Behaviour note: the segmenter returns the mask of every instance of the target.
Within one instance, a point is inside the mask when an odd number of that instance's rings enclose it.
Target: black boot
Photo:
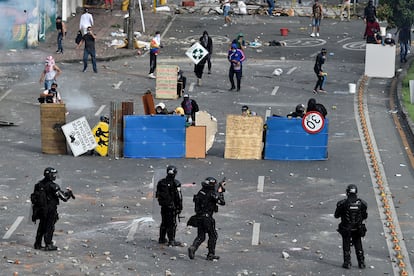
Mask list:
[[[216,255],[215,255],[212,253],[208,253],[206,260],[215,261],[213,260],[218,260],[220,257]]]
[[[47,244],[45,248],[45,251],[56,251],[58,248],[52,244]]]
[[[343,254],[344,262],[342,266],[342,267],[346,269],[350,269],[351,267],[351,252],[349,251],[344,251]]]
[[[35,241],[34,248],[34,249],[39,250],[41,250],[45,248],[41,245],[41,241],[40,243],[36,242]]]
[[[183,244],[181,242],[173,240],[171,240],[168,242],[168,246],[180,246]]]
[[[167,243],[166,234],[167,233],[166,228],[162,227],[161,229],[160,227],[159,241],[157,241],[161,244],[163,244]]]
[[[357,254],[358,266],[361,270],[362,269],[366,268],[366,265],[365,264],[363,251],[358,251]]]
[[[190,259],[194,259],[195,255],[196,248],[194,246],[190,246],[188,249],[188,255]]]

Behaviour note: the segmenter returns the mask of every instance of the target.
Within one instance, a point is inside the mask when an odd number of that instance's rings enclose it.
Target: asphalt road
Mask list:
[[[364,73],[364,49],[362,41],[363,21],[343,22],[324,19],[319,39],[309,39],[309,19],[253,17],[237,18],[237,24],[223,29],[221,17],[180,16],[173,20],[163,35],[164,47],[159,57],[159,64],[179,64],[188,78],[188,91],[201,107],[217,118],[218,130],[215,143],[205,159],[113,159],[94,156],[46,155],[41,153],[39,107],[36,98],[41,89],[38,83],[41,67],[37,65],[2,67],[4,87],[0,95],[0,118],[15,122],[19,126],[1,128],[0,159],[0,202],[1,270],[3,275],[40,275],[167,275],[167,270],[176,275],[395,275],[395,258],[390,255],[366,157],[355,119],[355,94],[348,94],[348,83],[357,83]],[[257,160],[224,160],[226,114],[239,114],[241,106],[246,104],[260,116],[271,114],[284,115],[292,111],[298,103],[306,103],[313,96],[327,107],[330,122],[329,137],[329,159],[325,161],[305,162]],[[219,236],[216,252],[222,257],[217,263],[203,260],[207,252],[203,244],[197,252],[195,260],[188,259],[186,247],[169,248],[158,245],[159,210],[153,200],[153,178],[162,175],[168,163],[176,165],[179,171],[177,177],[183,184],[185,218],[179,225],[176,238],[190,245],[197,232],[184,225],[193,212],[192,196],[199,190],[201,180],[208,176],[227,179],[226,205],[215,215]],[[98,63],[99,73],[81,72],[82,64],[58,64],[64,72],[59,81],[62,95],[67,105],[69,122],[85,115],[91,125],[98,121],[99,115],[109,113],[110,101],[134,101],[136,114],[143,114],[141,95],[148,89],[155,90],[155,81],[147,78],[149,57],[144,56]],[[394,199],[409,255],[413,255],[412,234],[412,171],[389,112],[387,96],[390,80],[372,79],[366,94],[372,126]],[[72,186],[77,199],[59,206],[60,220],[56,223],[55,241],[61,250],[51,253],[32,250],[36,228],[26,223],[30,209],[29,196],[43,169],[50,165],[59,169],[61,186]],[[368,233],[364,241],[367,269],[358,270],[354,253],[352,270],[342,270],[341,238],[336,231],[338,221],[333,218],[336,202],[344,197],[346,185],[357,184],[360,196],[368,202]],[[241,30],[249,42],[257,37],[260,41],[283,40],[288,42],[286,47],[247,48],[241,92],[228,92],[226,51],[229,41]],[[202,86],[196,86],[193,66],[184,54],[194,38],[198,38],[206,28],[215,39],[212,74],[203,76]],[[314,58],[323,46],[328,49],[326,95],[315,95],[311,93],[316,80],[313,70]],[[166,100],[165,104],[170,110],[179,105],[180,101]],[[288,37],[281,37],[279,30],[282,26],[289,29]],[[279,77],[271,74],[277,67],[284,71]],[[21,221],[14,231],[9,231],[20,217]],[[259,245],[252,245],[252,241],[258,233]],[[264,184],[263,192],[257,188],[260,182]],[[289,259],[282,258],[282,252],[288,253]]]

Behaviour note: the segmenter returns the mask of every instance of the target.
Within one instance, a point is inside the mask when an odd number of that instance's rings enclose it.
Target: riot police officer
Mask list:
[[[365,236],[366,230],[365,224],[362,223],[368,217],[367,210],[367,203],[363,200],[358,198],[357,195],[358,190],[356,185],[350,183],[346,190],[347,198],[340,201],[338,203],[334,214],[335,218],[342,218],[337,231],[341,234],[343,242],[343,254],[344,262],[342,267],[348,269],[351,267],[351,245],[354,245],[358,262],[359,268],[365,268],[364,254],[362,245],[361,238]]]
[[[51,167],[47,167],[44,171],[44,178],[34,185],[34,191],[31,195],[32,206],[33,210],[32,221],[40,220],[39,221],[34,248],[37,249],[43,249],[47,251],[52,251],[57,250],[57,247],[53,245],[52,239],[55,228],[55,224],[58,219],[57,207],[60,199],[66,202],[70,197],[75,198],[70,188],[63,192],[55,182],[57,174],[57,170]],[[42,247],[42,239],[44,239],[45,247]]]
[[[180,188],[181,184],[175,177],[177,173],[177,167],[170,165],[167,168],[167,174],[166,178],[161,179],[157,184],[156,197],[161,207],[161,221],[159,237],[159,243],[162,244],[167,243],[166,234],[168,238],[168,246],[178,246],[182,244],[175,240],[176,229],[177,225],[176,218],[181,213],[182,209],[182,196]]]
[[[195,209],[196,215],[189,219],[188,225],[197,226],[197,236],[190,247],[188,249],[188,254],[190,259],[194,259],[195,253],[198,248],[206,239],[206,234],[208,234],[208,254],[206,259],[211,261],[219,259],[219,256],[215,255],[215,249],[218,236],[215,226],[215,221],[213,217],[213,212],[218,212],[218,208],[217,204],[225,205],[224,194],[224,189],[222,185],[217,185],[217,180],[212,177],[207,177],[202,183],[202,189],[194,196],[193,200],[195,204]],[[194,223],[190,222],[192,221],[197,221]]]

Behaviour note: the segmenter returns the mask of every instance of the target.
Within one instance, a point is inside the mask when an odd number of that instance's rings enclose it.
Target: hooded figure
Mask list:
[[[306,112],[315,111],[319,112],[324,118],[326,117],[327,113],[327,111],[323,104],[317,103],[315,99],[314,98],[310,98],[308,102]]]
[[[211,56],[213,52],[213,43],[212,39],[209,35],[207,31],[205,30],[199,40],[200,40],[200,44],[208,51],[208,56],[207,54],[206,59],[208,67],[208,74],[211,74],[211,66],[212,68],[211,60]]]

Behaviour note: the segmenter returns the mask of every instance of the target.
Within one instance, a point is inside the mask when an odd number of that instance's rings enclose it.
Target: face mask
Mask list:
[[[236,51],[236,49],[233,49],[232,52],[235,53]]]
[[[56,91],[56,88],[51,88],[51,91]]]

